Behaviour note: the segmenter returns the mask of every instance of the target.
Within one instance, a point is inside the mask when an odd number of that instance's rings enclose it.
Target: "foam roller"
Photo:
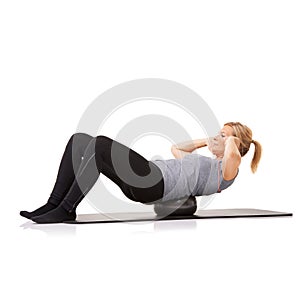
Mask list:
[[[154,204],[154,209],[155,213],[159,216],[168,216],[166,215],[175,216],[181,216],[192,215],[196,212],[197,208],[196,196],[191,196],[188,198],[181,199],[175,200],[171,200],[164,202],[158,202]]]

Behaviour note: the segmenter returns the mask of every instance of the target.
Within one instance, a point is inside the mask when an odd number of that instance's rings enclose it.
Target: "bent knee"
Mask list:
[[[96,137],[97,141],[111,141],[112,139],[107,136],[103,135],[99,135],[97,136]]]
[[[72,143],[73,147],[77,147],[81,148],[82,147],[86,147],[90,142],[93,138],[94,137],[90,135],[85,133],[80,132],[76,132],[78,133],[75,133],[71,136],[70,141],[72,141]]]
[[[78,139],[91,139],[94,137],[86,133],[81,132],[77,132],[75,133],[70,137],[72,137]]]
[[[99,152],[100,151],[107,151],[104,149],[106,149],[110,148],[113,141],[112,139],[107,136],[103,135],[99,135],[95,137],[95,142],[98,147],[97,146]]]

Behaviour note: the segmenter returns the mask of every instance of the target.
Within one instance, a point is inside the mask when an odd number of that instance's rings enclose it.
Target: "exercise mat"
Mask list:
[[[292,216],[292,213],[281,212],[275,211],[256,209],[248,208],[236,208],[232,209],[207,209],[197,210],[193,215],[171,216],[173,215],[163,216],[158,216],[153,212],[134,212],[130,213],[126,212],[115,213],[111,213],[103,214],[105,213],[91,214],[78,214],[76,220],[72,221],[65,221],[64,223],[80,224],[93,223],[100,223],[123,222],[153,221],[171,220],[190,219],[198,219],[221,218],[234,218],[257,217],[275,217]]]

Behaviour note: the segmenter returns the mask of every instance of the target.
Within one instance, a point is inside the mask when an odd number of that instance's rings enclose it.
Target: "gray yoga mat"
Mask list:
[[[166,216],[164,217],[158,216],[153,212],[143,212],[121,213],[93,214],[79,214],[75,221],[65,221],[65,223],[79,224],[94,223],[126,222],[151,221],[173,220],[186,219],[198,219],[221,218],[234,218],[257,217],[275,217],[292,216],[292,213],[281,212],[275,211],[256,209],[246,208],[237,208],[233,209],[222,209],[200,210],[196,211],[195,214],[186,216]]]

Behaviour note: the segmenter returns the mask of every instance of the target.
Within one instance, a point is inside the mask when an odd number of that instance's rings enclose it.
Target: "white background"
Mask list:
[[[299,84],[300,76],[299,9],[297,1],[112,1],[12,1],[0,1],[1,54],[0,58],[1,140],[1,204],[1,299],[12,299],[115,299],[119,298],[138,299],[182,298],[225,299],[298,299],[300,295],[296,280],[299,275],[299,202],[299,110],[296,106],[300,96]],[[239,121],[248,125],[253,131],[253,138],[261,142],[264,152],[257,173],[253,176],[249,166],[253,148],[243,160],[239,176],[232,187],[218,195],[208,208],[246,207],[293,212],[293,218],[231,219],[145,223],[97,224],[75,226],[63,224],[34,225],[18,215],[21,209],[33,210],[47,200],[52,189],[60,160],[67,140],[75,131],[80,118],[87,106],[100,94],[118,84],[139,78],[164,78],[184,84],[200,95],[211,107],[221,124],[228,121]],[[161,137],[148,135],[138,140],[132,147],[149,159],[155,155],[172,158],[169,141]],[[130,109],[125,107],[113,116],[100,133],[112,136],[131,118],[145,113],[141,107]],[[202,137],[187,115],[163,110],[157,103],[147,110],[167,114],[188,130],[194,139]],[[117,195],[123,197],[117,186],[102,175],[101,180]],[[87,199],[80,204],[77,212],[95,212]]]

